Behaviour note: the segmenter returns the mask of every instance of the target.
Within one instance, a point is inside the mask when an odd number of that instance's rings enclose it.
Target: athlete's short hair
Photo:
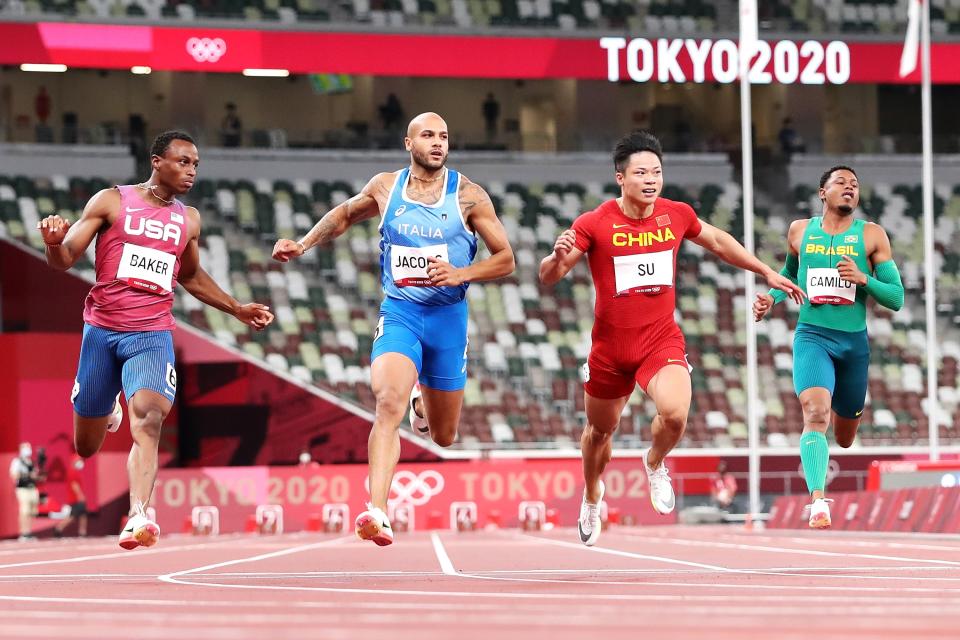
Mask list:
[[[647,151],[655,154],[662,163],[662,147],[660,142],[657,137],[648,131],[642,130],[635,130],[618,141],[615,147],[613,157],[615,170],[622,173],[625,169],[629,159],[633,154]]]
[[[844,165],[837,165],[832,167],[823,173],[820,179],[819,188],[824,188],[827,183],[834,172],[840,170],[845,170],[851,172],[858,180],[858,177],[854,169],[848,166]]]
[[[172,130],[161,133],[157,136],[152,143],[150,152],[151,156],[163,156],[169,147],[172,141],[177,140],[182,140],[195,145],[194,139],[186,132],[179,130]]]

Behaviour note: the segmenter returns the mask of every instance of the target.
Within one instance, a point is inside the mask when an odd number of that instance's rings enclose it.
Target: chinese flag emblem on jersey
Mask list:
[[[670,225],[671,223],[669,215],[661,215],[656,217],[656,222],[658,227],[662,227]]]

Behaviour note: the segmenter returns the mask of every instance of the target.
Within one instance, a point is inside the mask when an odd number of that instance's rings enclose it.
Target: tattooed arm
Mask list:
[[[393,173],[380,173],[372,178],[358,194],[330,210],[316,224],[300,241],[285,239],[278,240],[273,249],[273,259],[282,262],[287,262],[291,259],[300,256],[313,246],[326,244],[344,233],[354,224],[377,216],[386,205],[394,177]]]
[[[493,280],[510,275],[514,271],[515,265],[514,255],[504,228],[496,214],[491,200],[483,188],[462,176],[459,194],[459,202],[466,224],[480,236],[490,252],[492,256],[462,268],[455,268],[450,263],[430,258],[431,265],[428,269],[432,282],[439,286],[457,286],[465,282],[476,282]]]

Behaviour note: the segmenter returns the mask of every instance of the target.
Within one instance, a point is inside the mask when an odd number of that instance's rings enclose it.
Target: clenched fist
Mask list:
[[[38,222],[37,227],[40,231],[45,244],[54,246],[61,245],[70,227],[70,222],[58,215],[51,215]]]

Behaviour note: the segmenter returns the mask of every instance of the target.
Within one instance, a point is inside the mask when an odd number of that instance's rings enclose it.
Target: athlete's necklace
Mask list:
[[[158,185],[152,185],[145,183],[140,183],[136,186],[144,189],[149,191],[152,195],[160,201],[167,205],[173,204],[175,199],[167,200],[160,196],[156,191]]]
[[[430,183],[438,181],[444,178],[446,174],[446,168],[441,174],[436,177],[428,179],[421,178],[415,175],[411,171],[410,176],[415,180],[425,183]]]

